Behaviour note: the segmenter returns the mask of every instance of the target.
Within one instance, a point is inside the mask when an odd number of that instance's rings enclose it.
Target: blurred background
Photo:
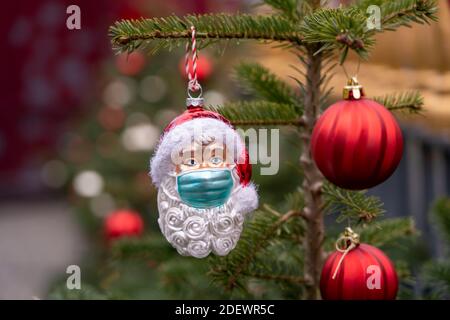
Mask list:
[[[29,299],[68,298],[60,287],[65,280],[67,265],[81,265],[83,283],[100,283],[91,288],[89,297],[103,297],[98,288],[118,293],[114,297],[122,297],[120,293],[129,290],[134,298],[164,298],[181,297],[174,288],[166,291],[163,286],[171,277],[160,278],[161,269],[170,275],[169,267],[151,260],[144,266],[111,266],[106,257],[111,236],[105,226],[105,218],[117,209],[126,209],[144,219],[143,233],[148,237],[162,238],[157,227],[156,193],[147,174],[149,158],[164,126],[184,109],[186,82],[183,72],[184,47],[152,56],[141,52],[115,56],[110,47],[106,29],[118,19],[214,12],[237,12],[268,13],[267,7],[255,6],[256,1],[242,0],[159,1],[155,0],[80,1],[52,0],[35,1],[18,0],[2,3],[0,31],[2,35],[0,97],[1,114],[0,121],[0,299]],[[441,0],[438,23],[429,26],[418,26],[380,35],[369,62],[361,63],[359,78],[369,96],[382,95],[397,91],[420,90],[425,98],[425,112],[418,116],[399,115],[405,138],[405,152],[399,168],[389,180],[368,192],[382,198],[385,203],[388,217],[413,216],[422,239],[413,270],[430,260],[443,258],[447,252],[429,214],[436,199],[450,194],[450,40],[450,3]],[[292,84],[289,76],[295,73],[288,65],[297,63],[296,58],[287,51],[244,41],[238,45],[227,44],[200,52],[199,75],[207,103],[219,105],[226,101],[250,98],[233,80],[233,66],[243,60],[258,61]],[[254,180],[259,184],[263,202],[276,203],[298,184],[300,175],[294,172],[300,150],[295,136],[287,129],[282,131],[280,171],[276,177],[259,176],[256,168]],[[81,9],[81,30],[67,30],[66,25],[66,7],[76,3]],[[346,78],[341,68],[335,68],[336,75],[330,85],[336,88],[333,100],[339,99]],[[206,284],[197,291],[193,298],[211,297]],[[357,70],[356,59],[346,62],[347,71]],[[411,297],[420,297],[420,284],[413,286]],[[337,6],[340,1],[329,1],[330,6]]]

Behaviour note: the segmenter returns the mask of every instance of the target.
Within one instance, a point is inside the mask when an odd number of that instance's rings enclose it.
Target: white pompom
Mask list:
[[[234,202],[236,211],[243,213],[248,213],[258,208],[258,196],[257,192],[256,187],[252,182],[246,186],[241,188],[233,197]]]

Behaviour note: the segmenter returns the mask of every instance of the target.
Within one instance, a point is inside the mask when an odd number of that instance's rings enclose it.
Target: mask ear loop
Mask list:
[[[234,169],[238,168],[236,163],[234,163],[227,169],[229,169],[233,179],[233,189],[231,193],[231,195],[233,195],[240,191],[243,187],[240,182],[240,178],[237,172],[238,171]]]

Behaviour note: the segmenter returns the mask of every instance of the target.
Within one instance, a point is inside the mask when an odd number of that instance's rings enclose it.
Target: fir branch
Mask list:
[[[420,92],[416,91],[410,91],[408,92],[398,93],[386,95],[382,97],[378,97],[372,98],[376,101],[383,105],[391,111],[407,111],[413,114],[421,113],[423,110],[424,100]]]
[[[257,211],[254,219],[245,226],[244,231],[240,239],[236,248],[228,255],[224,257],[215,257],[210,259],[211,268],[209,273],[213,280],[223,285],[226,290],[232,290],[238,288],[245,290],[243,275],[247,272],[252,263],[256,258],[257,254],[263,250],[269,245],[270,241],[276,234],[281,226],[294,217],[299,215],[299,212],[291,211],[285,214],[280,217],[277,215],[263,211]]]
[[[390,31],[402,26],[411,26],[411,23],[417,23],[422,24],[437,20],[436,14],[437,10],[437,2],[434,0],[359,0],[356,6],[363,12],[365,12],[369,6],[379,6],[381,13],[381,29],[368,30],[368,32],[377,32]]]
[[[445,260],[443,261],[433,261],[427,264],[423,270],[424,277],[428,285],[430,290],[435,294],[435,299],[439,298],[444,299],[450,299],[450,260]]]
[[[305,17],[300,29],[304,42],[311,44],[319,44],[318,52],[323,51],[336,50],[341,50],[341,63],[345,60],[348,50],[352,49],[363,58],[367,58],[368,51],[374,43],[373,37],[365,31],[366,21],[366,17],[364,13],[354,8],[341,8],[337,9],[320,9]]]
[[[379,222],[366,225],[355,228],[355,231],[360,234],[361,240],[363,242],[365,242],[375,246],[382,246],[390,243],[394,243],[401,239],[416,233],[414,222],[411,218],[393,218],[379,221]]]
[[[278,281],[276,282],[283,281],[288,282],[296,284],[306,284],[306,282],[304,278],[299,276],[286,275],[282,274],[262,273],[250,272],[245,272],[247,273],[243,273],[243,275],[249,277],[259,279],[274,281]]]
[[[437,13],[437,4],[435,0],[393,0],[389,1],[384,1],[381,7],[382,16],[381,23],[382,30],[387,30],[391,31],[401,26],[411,26],[411,23],[416,23],[421,24],[428,23],[431,21],[437,21],[436,11]]]
[[[302,126],[303,123],[296,107],[292,105],[263,101],[252,101],[248,102],[243,102],[229,103],[222,106],[207,106],[208,109],[219,113],[231,121],[232,124],[238,126],[252,125],[259,126],[279,126],[283,125],[298,126]]]
[[[140,47],[149,45],[152,39],[158,43],[153,47],[153,52],[163,48],[170,49],[184,43],[191,35],[190,27],[195,26],[199,47],[204,47],[220,39],[253,39],[265,41],[285,42],[296,45],[302,45],[302,37],[296,24],[281,16],[254,16],[243,14],[234,15],[226,14],[207,14],[203,15],[190,15],[183,17],[171,16],[164,18],[157,18],[134,20],[120,20],[110,27],[109,32],[114,48],[121,52],[130,52]]]
[[[259,97],[270,102],[274,102],[284,104],[291,104],[295,105],[299,99],[295,95],[291,87],[266,68],[257,63],[242,63],[235,67],[237,77],[239,81],[245,88]]]
[[[341,189],[329,183],[326,183],[323,188],[323,193],[325,201],[325,210],[329,213],[334,213],[339,212],[337,222],[340,222],[348,220],[354,221],[356,223],[367,223],[384,214],[383,204],[378,197],[365,195],[366,191],[353,191]]]
[[[437,20],[436,14],[437,8],[435,0],[369,0],[365,1],[360,1],[356,6],[333,9],[320,9],[311,14],[306,16],[300,28],[304,43],[308,44],[315,43],[319,45],[318,51],[338,50],[341,52],[340,63],[344,62],[350,49],[354,50],[361,58],[366,59],[370,48],[374,45],[375,41],[373,37],[376,32],[381,32],[395,29],[401,26],[411,26],[412,23],[422,24]],[[366,10],[369,5],[376,5],[380,6],[382,16],[381,19],[381,29],[367,30],[367,18]]]
[[[65,280],[64,283],[59,285],[52,290],[46,298],[46,299],[57,300],[109,300],[112,298],[107,292],[103,292],[98,289],[90,284],[89,284],[84,281],[80,290],[68,290]]]
[[[304,194],[303,190],[298,190],[298,191],[290,193],[286,195],[286,207],[290,209],[291,210],[301,211],[304,207],[305,203]]]
[[[177,299],[208,299],[213,294],[220,299],[228,298],[228,295],[218,291],[216,287],[211,286],[209,281],[205,281],[205,275],[208,271],[208,265],[201,259],[182,257],[177,254],[174,257],[161,263],[157,270],[165,289],[170,293],[169,297]]]
[[[146,237],[142,238],[126,238],[115,241],[112,247],[111,256],[112,260],[118,260],[135,259],[143,261],[147,261],[151,259],[161,261],[169,258],[173,255],[173,251],[171,247],[167,246],[167,242],[161,237],[157,238],[153,237]]]
[[[298,10],[299,4],[299,0],[263,0],[263,4],[264,3],[279,11],[282,15],[286,16],[289,19],[293,21],[297,22],[301,20],[301,14]]]
[[[435,204],[433,210],[433,218],[436,222],[441,233],[445,238],[450,245],[450,198],[440,198]]]
[[[303,271],[301,267],[304,254],[302,249],[299,250],[299,246],[297,242],[293,242],[289,239],[278,234],[271,242],[270,246],[262,252],[257,258],[242,274],[249,278],[284,281],[296,285],[300,285],[299,289],[304,286],[309,286],[309,284],[302,275]],[[283,227],[302,220],[298,219],[290,219],[288,223],[283,224]]]

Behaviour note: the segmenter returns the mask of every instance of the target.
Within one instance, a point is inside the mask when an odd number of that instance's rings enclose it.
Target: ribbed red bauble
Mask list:
[[[344,250],[339,250],[331,254],[326,261],[322,270],[320,285],[321,296],[325,300],[392,300],[396,298],[398,287],[398,278],[393,264],[387,256],[380,250],[368,244],[359,244],[359,240],[356,240],[351,247]],[[348,245],[350,238],[344,238]],[[351,229],[348,228],[348,232],[352,233]]]
[[[108,240],[113,240],[124,237],[133,237],[140,236],[143,231],[143,221],[141,217],[138,213],[131,210],[122,209],[113,212],[106,217],[104,224],[104,231],[106,236]]]
[[[199,81],[203,81],[208,79],[212,73],[213,71],[213,67],[210,58],[206,55],[203,54],[198,56],[197,63],[197,78]],[[187,77],[186,72],[185,58],[180,59],[179,67],[180,71],[184,76],[185,77]],[[193,72],[192,65],[192,61],[193,60],[189,59],[189,69],[192,74]]]
[[[397,122],[390,112],[383,105],[364,97],[363,91],[356,78],[352,78],[344,89],[344,100],[338,102],[329,107],[319,119],[314,128],[312,136],[311,151],[318,168],[329,181],[341,188],[357,190],[370,188],[383,182],[393,173],[401,160],[403,149],[403,140],[401,131]]]

